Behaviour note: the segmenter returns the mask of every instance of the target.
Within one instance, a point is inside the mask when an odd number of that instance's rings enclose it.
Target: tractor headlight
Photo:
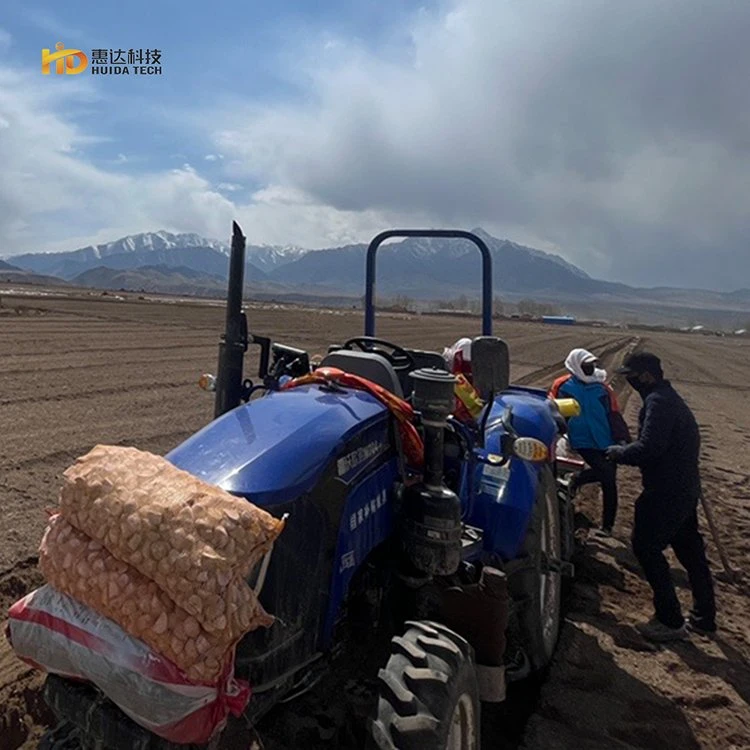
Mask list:
[[[541,441],[537,439],[529,437],[518,437],[513,441],[512,450],[514,455],[523,460],[534,462],[542,462],[547,460],[549,456],[549,451],[546,445]]]

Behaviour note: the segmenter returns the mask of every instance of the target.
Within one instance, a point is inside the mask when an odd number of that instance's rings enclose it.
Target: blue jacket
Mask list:
[[[605,383],[585,383],[570,375],[566,375],[555,381],[550,392],[551,398],[574,398],[581,406],[581,415],[568,419],[568,439],[572,449],[591,449],[604,450],[615,443],[610,422],[610,412],[618,410],[612,390]]]

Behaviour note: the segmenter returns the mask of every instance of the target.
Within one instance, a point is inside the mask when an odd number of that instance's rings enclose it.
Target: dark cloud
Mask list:
[[[531,0],[462,0],[437,12],[414,17],[412,56],[388,60],[342,43],[304,55],[294,74],[310,82],[305,103],[285,110],[258,111],[218,138],[223,152],[239,156],[253,173],[270,182],[305,191],[316,201],[348,211],[412,212],[432,217],[435,224],[483,225],[519,240],[544,242],[593,273],[631,282],[733,288],[750,285],[750,87],[750,3],[734,0],[630,0],[626,2]]]

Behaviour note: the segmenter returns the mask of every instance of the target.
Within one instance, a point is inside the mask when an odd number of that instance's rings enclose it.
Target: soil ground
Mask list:
[[[33,297],[0,292],[0,598],[1,611],[42,582],[35,556],[46,521],[45,509],[55,505],[61,472],[96,443],[127,444],[158,453],[167,452],[211,419],[214,399],[197,388],[198,375],[215,370],[219,335],[224,325],[221,305],[94,295]],[[734,584],[717,579],[720,631],[715,639],[698,638],[667,648],[652,648],[632,627],[650,615],[650,591],[627,544],[640,477],[630,469],[620,471],[620,511],[613,539],[600,539],[588,530],[599,523],[600,503],[596,489],[587,488],[580,497],[578,519],[581,549],[576,561],[577,577],[566,603],[566,618],[557,655],[541,688],[512,696],[507,706],[484,711],[483,749],[592,748],[750,748],[750,587],[744,579]],[[563,358],[574,345],[594,349],[610,367],[635,345],[658,351],[670,378],[692,406],[703,430],[703,485],[734,568],[742,568],[750,553],[750,418],[750,341],[680,334],[654,334],[642,339],[618,329],[543,326],[519,321],[499,321],[495,332],[510,343],[513,382],[547,386],[560,371]],[[274,711],[262,722],[255,739],[268,750],[303,747],[348,747],[339,695],[328,685]],[[15,659],[4,638],[0,638],[0,750],[34,747],[51,718],[41,697],[42,676]],[[329,344],[362,332],[361,312],[265,305],[248,310],[251,330],[323,356]],[[378,317],[378,335],[400,343],[440,351],[461,336],[478,334],[478,320],[389,314]],[[621,397],[631,428],[636,424],[639,399],[622,390]],[[683,571],[674,563],[681,599],[689,606],[689,589]],[[722,569],[707,528],[705,536],[715,573]],[[234,747],[250,747],[253,738],[249,735]]]

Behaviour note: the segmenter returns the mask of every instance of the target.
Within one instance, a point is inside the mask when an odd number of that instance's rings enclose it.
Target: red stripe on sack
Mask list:
[[[150,727],[150,731],[169,741],[181,744],[205,744],[219,731],[223,729],[226,724],[230,712],[236,716],[240,716],[249,701],[249,688],[241,688],[241,696],[225,696],[199,709],[180,720],[171,724],[155,727]]]
[[[118,662],[119,653],[116,646],[63,619],[44,611],[30,608],[25,601],[30,597],[25,597],[10,608],[9,617],[18,621],[34,623],[60,634],[69,640]],[[137,665],[128,665],[134,671],[152,680],[166,683],[215,688],[214,683],[199,683],[189,680],[183,671],[171,662],[149,649],[155,658],[139,659]]]
[[[213,683],[204,683],[192,681],[175,665],[146,646],[152,658],[146,660],[139,660],[137,665],[131,665],[132,670],[154,681],[158,681],[176,689],[180,686],[191,687],[205,687],[215,690],[217,694],[215,700],[226,704],[229,710],[236,716],[242,715],[252,693],[248,682],[234,678],[234,655],[235,643],[232,647],[224,669],[218,680]],[[14,604],[9,611],[9,619],[21,622],[28,622],[42,626],[106,657],[117,657],[118,653],[116,646],[62,619],[43,611],[28,606],[28,602],[33,598],[34,591]],[[10,621],[5,628],[10,642]],[[33,664],[42,671],[46,671],[43,667]]]
[[[69,673],[59,670],[54,670],[54,674],[68,680],[73,681],[79,684],[91,684],[91,681],[82,675]],[[51,670],[37,663],[31,659],[24,657],[19,657],[21,660],[42,672],[49,673]]]

